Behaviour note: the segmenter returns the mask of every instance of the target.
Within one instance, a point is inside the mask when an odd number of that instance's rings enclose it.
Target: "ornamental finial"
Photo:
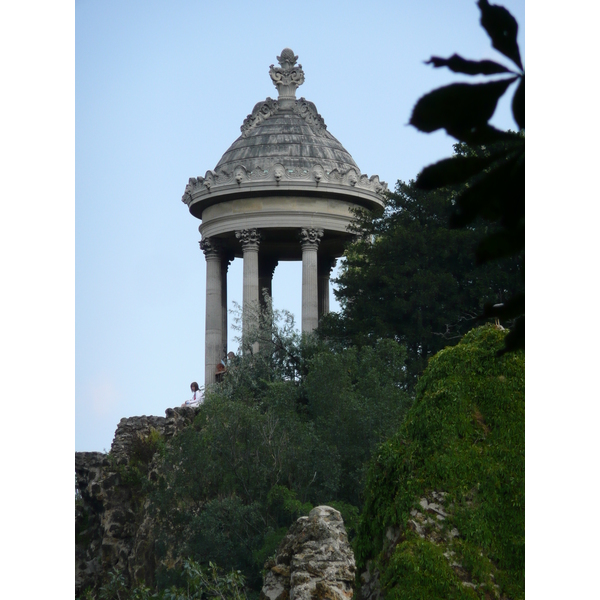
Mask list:
[[[298,58],[290,48],[284,48],[280,56],[276,57],[281,67],[270,66],[270,76],[279,93],[279,106],[284,109],[292,107],[295,101],[296,90],[304,81],[304,74],[301,63],[295,66]]]

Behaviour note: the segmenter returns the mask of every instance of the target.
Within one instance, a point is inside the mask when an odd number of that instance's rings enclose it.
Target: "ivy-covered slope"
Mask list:
[[[489,325],[469,332],[458,345],[441,351],[431,360],[417,387],[417,398],[399,432],[381,446],[374,456],[368,476],[365,507],[361,517],[356,545],[357,561],[363,569],[370,560],[370,572],[379,571],[379,580],[386,600],[505,598],[524,598],[524,416],[524,354],[520,352],[497,357],[496,352],[502,348],[506,332]]]

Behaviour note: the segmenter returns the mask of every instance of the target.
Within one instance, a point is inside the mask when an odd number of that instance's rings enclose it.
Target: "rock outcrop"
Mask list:
[[[307,517],[302,517],[292,526],[280,545],[274,559],[270,559],[265,565],[266,572],[260,600],[349,600],[353,597],[355,574],[355,562],[352,549],[348,541],[341,514],[336,510],[327,506],[320,506],[313,509]]]
[[[464,587],[478,588],[469,580],[469,575],[454,558],[455,552],[451,549],[453,540],[461,535],[455,527],[448,529],[443,524],[454,506],[446,507],[445,502],[446,493],[442,492],[431,491],[428,496],[420,498],[419,503],[420,509],[412,509],[407,527],[422,539],[445,549],[444,556],[459,578]],[[370,560],[365,571],[360,573],[360,587],[356,596],[357,600],[380,600],[384,597],[381,589],[379,572]],[[387,528],[384,543],[384,555],[388,561],[399,542],[403,541],[406,533],[399,527],[392,526]],[[495,585],[492,580],[491,585]]]
[[[192,422],[198,409],[185,407],[167,409],[165,417],[147,416],[124,418],[119,423],[108,455],[100,452],[78,452],[75,456],[76,481],[79,498],[76,504],[76,596],[80,595],[85,589],[96,585],[108,571],[115,567],[131,582],[152,581],[154,570],[152,546],[152,535],[144,509],[145,500],[138,485],[130,478],[151,471],[152,457],[159,441],[166,441]],[[136,463],[136,470],[126,468]]]
[[[169,439],[183,428],[191,423],[197,411],[197,408],[187,407],[178,407],[165,410],[165,417],[151,416],[141,416],[126,418],[122,418],[117,427],[110,452],[117,464],[127,464],[131,457],[134,444],[142,437],[150,435],[152,431],[156,431],[164,440]]]

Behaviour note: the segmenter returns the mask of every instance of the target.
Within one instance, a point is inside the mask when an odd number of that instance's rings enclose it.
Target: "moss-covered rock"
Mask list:
[[[357,564],[363,571],[369,562],[371,582],[376,573],[385,598],[394,600],[468,598],[524,598],[524,353],[498,355],[507,333],[490,325],[470,331],[457,346],[445,349],[432,358],[417,387],[417,398],[399,432],[380,447],[373,460],[368,477],[365,508],[361,516],[356,544]]]

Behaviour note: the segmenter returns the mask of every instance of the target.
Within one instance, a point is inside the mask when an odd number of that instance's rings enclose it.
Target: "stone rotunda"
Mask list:
[[[292,50],[285,48],[277,59],[280,67],[270,66],[270,76],[279,93],[277,101],[270,98],[256,104],[241,126],[241,135],[224,154],[214,169],[202,176],[190,178],[182,199],[192,215],[200,219],[201,246],[207,262],[206,291],[205,385],[215,382],[217,370],[227,352],[227,267],[234,258],[243,258],[243,320],[251,305],[259,306],[265,288],[270,295],[273,273],[279,261],[302,261],[302,332],[309,332],[316,328],[320,317],[329,312],[329,278],[336,259],[343,254],[345,244],[352,235],[346,230],[353,219],[352,207],[371,209],[383,207],[386,184],[376,175],[369,177],[361,172],[351,156],[329,131],[313,103],[296,96],[296,90],[304,81],[304,72]]]

